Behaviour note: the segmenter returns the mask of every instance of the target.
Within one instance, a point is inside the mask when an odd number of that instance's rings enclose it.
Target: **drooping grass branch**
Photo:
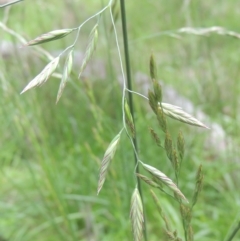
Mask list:
[[[16,0],[2,5],[0,5],[0,8],[6,7],[17,3],[21,1],[24,1],[22,0]]]

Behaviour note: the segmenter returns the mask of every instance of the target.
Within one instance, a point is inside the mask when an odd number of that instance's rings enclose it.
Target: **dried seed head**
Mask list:
[[[72,62],[73,56],[73,48],[68,54],[68,55],[65,62],[64,69],[63,71],[62,78],[59,88],[57,96],[56,104],[58,102],[62,94],[68,80],[70,74],[72,70],[72,64],[73,60]]]
[[[130,219],[131,217],[132,229],[133,233],[134,241],[141,241],[142,237],[143,225],[144,220],[143,215],[143,208],[141,198],[139,192],[137,188],[136,187],[132,195],[131,202]]]
[[[158,105],[158,101],[157,103],[156,98],[153,92],[149,90],[148,92],[149,104],[154,112],[156,115],[157,113]]]
[[[97,194],[99,194],[100,190],[101,190],[103,185],[105,181],[106,176],[108,168],[109,165],[115,154],[120,138],[121,132],[112,140],[112,141],[109,145],[104,155],[103,159],[101,163],[100,171],[98,185],[98,189]]]
[[[141,163],[146,171],[147,170],[150,174],[158,179],[171,189],[172,189],[174,193],[177,197],[186,201],[187,203],[188,201],[176,185],[177,184],[174,184],[172,180],[163,173],[157,169],[149,165],[145,164],[141,162]]]
[[[158,122],[163,132],[166,133],[167,129],[167,124],[165,115],[163,111],[161,110],[163,109],[158,108],[157,111],[157,116]]]
[[[125,120],[128,127],[130,131],[132,137],[134,138],[135,136],[135,130],[133,120],[128,104],[126,98],[124,103],[125,115]]]
[[[179,155],[181,161],[183,160],[185,148],[185,143],[184,138],[181,131],[179,131],[177,141],[177,147]]]
[[[39,86],[45,83],[55,70],[57,68],[59,61],[59,56],[55,58],[41,71],[41,73],[36,76],[33,80],[29,82],[29,84],[25,87],[21,93],[21,94],[37,86]]]
[[[86,50],[84,58],[80,69],[79,78],[80,79],[82,73],[86,67],[91,58],[93,53],[96,48],[98,37],[98,24],[96,24],[93,28],[89,36],[89,41],[88,46]]]
[[[153,80],[153,86],[155,98],[158,103],[161,103],[162,101],[162,89],[160,84],[154,79]]]
[[[173,153],[172,140],[171,136],[169,132],[166,132],[165,139],[165,144],[164,142],[165,149],[167,156],[172,163],[173,161]]]
[[[149,130],[153,139],[159,147],[160,146],[161,146],[160,138],[159,137],[155,131],[151,128],[149,128]]]
[[[48,42],[62,38],[71,33],[74,29],[61,29],[59,30],[54,30],[47,33],[43,34],[39,36],[33,40],[30,41],[26,43],[26,46],[31,46],[40,44]]]
[[[150,57],[150,75],[152,79],[157,79],[157,70],[155,60],[153,53]]]

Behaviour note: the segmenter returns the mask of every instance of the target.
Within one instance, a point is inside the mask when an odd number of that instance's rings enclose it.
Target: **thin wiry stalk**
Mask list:
[[[0,8],[6,7],[17,3],[21,1],[24,1],[22,0],[16,0],[2,5],[0,5]]]

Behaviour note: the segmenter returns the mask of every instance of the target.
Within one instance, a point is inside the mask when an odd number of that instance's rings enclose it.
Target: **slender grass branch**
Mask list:
[[[17,1],[13,1],[2,5],[0,5],[0,8],[6,7],[17,3],[21,1],[24,1],[22,0],[15,0]]]

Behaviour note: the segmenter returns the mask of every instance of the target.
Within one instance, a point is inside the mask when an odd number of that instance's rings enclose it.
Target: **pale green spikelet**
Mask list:
[[[142,201],[139,192],[137,188],[136,187],[132,195],[131,201],[131,205],[130,216],[132,225],[132,229],[134,241],[140,241],[142,240],[143,228],[144,217],[143,216],[143,210]]]

